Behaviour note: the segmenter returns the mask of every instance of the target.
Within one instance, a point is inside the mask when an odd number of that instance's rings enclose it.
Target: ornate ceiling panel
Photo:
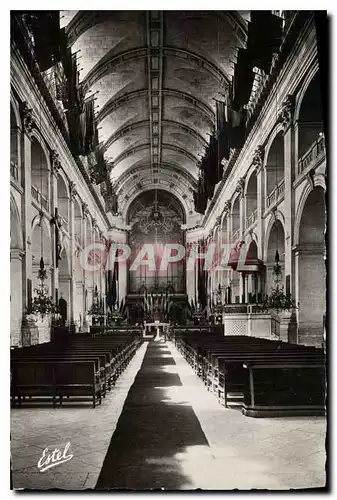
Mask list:
[[[116,133],[126,127],[138,122],[144,121],[149,119],[148,103],[145,97],[131,100],[128,105],[117,107],[101,121],[99,123],[99,127],[101,127],[99,137],[106,145],[107,148],[110,142]]]
[[[206,12],[204,11],[168,11],[165,16],[167,28],[166,33],[166,45],[188,50],[199,55],[207,60],[220,70],[226,76],[227,82],[232,72],[232,68],[230,62],[233,52],[233,47],[240,45],[244,34],[239,28],[236,32],[235,22],[230,13],[219,11]]]
[[[66,27],[69,43],[77,53],[80,79],[87,97],[95,93],[96,118],[99,130],[99,139],[104,148],[106,157],[111,165],[111,177],[119,196],[119,201],[124,208],[140,191],[159,186],[175,193],[183,203],[187,213],[193,212],[193,194],[198,174],[198,163],[215,125],[215,101],[226,89],[232,77],[236,48],[244,46],[245,42],[249,13],[233,11],[62,11],[61,25]]]

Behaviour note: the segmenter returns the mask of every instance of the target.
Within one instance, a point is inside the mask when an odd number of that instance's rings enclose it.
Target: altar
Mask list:
[[[155,341],[165,340],[169,329],[169,323],[163,322],[158,320],[156,321],[147,323],[147,322],[144,323],[143,338],[146,339],[152,339]],[[155,336],[153,339],[153,333],[151,333],[151,329],[155,329]]]

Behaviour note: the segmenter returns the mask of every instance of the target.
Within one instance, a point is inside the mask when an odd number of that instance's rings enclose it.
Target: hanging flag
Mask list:
[[[204,271],[204,259],[198,259],[198,300],[201,305],[202,309],[206,306],[207,302],[207,295],[206,290],[207,280],[206,271]],[[205,249],[203,245],[199,243],[198,248],[198,253],[202,252],[201,251],[201,250],[205,251]]]
[[[237,111],[230,105],[226,104],[225,109],[225,114],[229,129],[228,131],[229,141],[229,148],[239,149],[243,147],[245,141],[246,135],[246,127],[247,111],[243,108]]]
[[[252,59],[251,53],[248,50],[240,48],[238,51],[237,61],[235,65],[232,88],[233,90],[232,108],[238,110],[243,106],[248,103],[251,94],[253,83],[254,77]]]
[[[218,182],[222,179],[223,169],[222,160],[224,159],[228,160],[230,151],[229,144],[229,137],[228,122],[226,121],[225,110],[225,103],[221,101],[216,101],[216,110],[217,132],[217,148],[218,146],[217,155],[217,174]]]

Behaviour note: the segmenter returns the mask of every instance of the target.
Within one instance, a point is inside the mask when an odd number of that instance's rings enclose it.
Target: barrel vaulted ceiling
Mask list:
[[[248,13],[235,11],[61,11],[61,26],[65,26],[72,51],[77,53],[80,81],[84,87],[87,97],[95,93],[96,114],[99,131],[99,140],[104,146],[105,156],[111,166],[111,178],[118,194],[120,207],[143,190],[155,187],[168,189],[182,199],[189,214],[193,214],[193,193],[198,177],[198,163],[215,125],[215,99],[226,90],[232,78],[236,49],[245,45]]]

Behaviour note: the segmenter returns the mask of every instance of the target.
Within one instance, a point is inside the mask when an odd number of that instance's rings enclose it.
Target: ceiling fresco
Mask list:
[[[80,78],[87,97],[95,93],[95,108],[100,140],[111,169],[110,174],[122,207],[144,190],[160,186],[176,194],[185,207],[187,213],[193,212],[193,193],[198,177],[198,163],[215,125],[215,101],[227,88],[233,73],[236,50],[245,44],[249,12],[232,11],[61,11],[61,25],[66,28],[69,43],[77,56]]]

